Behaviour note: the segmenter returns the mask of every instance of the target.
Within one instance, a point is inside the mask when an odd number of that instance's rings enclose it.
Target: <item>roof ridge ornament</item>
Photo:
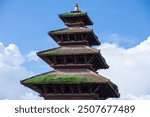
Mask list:
[[[77,2],[74,9],[75,12],[78,12],[79,11],[79,7]]]
[[[79,9],[78,3],[77,2],[74,8],[74,11],[72,11],[73,13],[80,12],[81,12]]]

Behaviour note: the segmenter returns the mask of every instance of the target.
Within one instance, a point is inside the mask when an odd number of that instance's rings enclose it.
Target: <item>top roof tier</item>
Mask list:
[[[65,24],[66,25],[69,27],[78,27],[82,26],[83,27],[87,25],[93,25],[93,23],[89,17],[88,18],[87,12],[81,12],[79,9],[78,4],[76,4],[74,11],[68,12],[61,14],[59,14],[59,16]]]

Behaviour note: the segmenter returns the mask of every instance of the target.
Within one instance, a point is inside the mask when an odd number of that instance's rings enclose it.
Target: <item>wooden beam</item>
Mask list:
[[[70,38],[68,33],[67,36],[67,40],[70,41]]]
[[[92,92],[93,94],[92,86],[91,82],[88,86],[88,88],[91,94]]]
[[[63,35],[60,35],[60,41],[63,42]]]
[[[45,61],[50,65],[54,63],[49,59],[49,56],[44,56],[43,59]]]
[[[84,40],[84,37],[82,32],[81,36],[81,40]]]
[[[61,57],[63,57],[64,64],[66,65],[67,64],[66,60],[66,56],[65,55]]]
[[[48,93],[48,89],[46,83],[44,86],[43,84],[43,89],[44,93]]]
[[[52,56],[52,58],[54,62],[54,64],[57,64],[56,60],[56,56]]]
[[[77,35],[73,35],[75,36],[75,41],[77,41]]]
[[[98,94],[91,94],[85,93],[87,94],[62,94],[64,95],[60,94],[41,94],[41,96],[45,98],[47,100],[89,100],[98,99]]]
[[[64,84],[60,84],[62,85],[59,85],[62,93],[64,94],[65,93],[64,88]]]
[[[100,85],[98,85],[96,89],[95,88],[94,93],[97,93],[98,92],[100,87],[102,86]]]
[[[92,55],[92,56],[87,63],[93,62],[92,61],[95,57],[95,55]]]
[[[87,40],[89,43],[90,39],[88,37],[88,33],[86,33],[83,40]]]
[[[54,86],[51,88],[53,88],[55,95],[57,93],[57,89],[56,86],[57,88],[56,84],[51,85]]]
[[[82,93],[81,88],[81,84],[78,84],[78,88],[77,86],[79,94],[81,94]]]
[[[86,64],[87,62],[87,56],[86,54],[84,58],[85,62]]]
[[[74,93],[73,89],[73,85],[69,87],[72,94]]]

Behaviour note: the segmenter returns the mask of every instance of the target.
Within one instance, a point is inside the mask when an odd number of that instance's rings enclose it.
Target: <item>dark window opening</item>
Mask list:
[[[70,41],[74,41],[75,39],[75,35],[72,34],[70,35],[69,36]]]
[[[76,37],[77,35],[77,40],[80,41],[82,40],[81,35],[82,34],[77,34]]]
[[[69,64],[75,64],[75,58],[74,60],[73,56],[69,55],[70,56],[66,56],[66,63]]]
[[[56,60],[57,64],[62,64],[62,57],[60,56],[56,56]]]
[[[83,55],[79,55],[77,58],[78,64],[85,64],[85,59]]]
[[[68,41],[68,39],[67,35],[63,35],[62,38],[63,36],[63,41]]]

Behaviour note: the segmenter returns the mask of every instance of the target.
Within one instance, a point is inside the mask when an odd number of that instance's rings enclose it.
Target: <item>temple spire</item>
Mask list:
[[[74,9],[74,12],[79,12],[79,7],[77,2]]]

